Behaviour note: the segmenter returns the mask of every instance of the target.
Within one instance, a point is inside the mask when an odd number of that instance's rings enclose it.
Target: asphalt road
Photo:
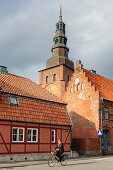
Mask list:
[[[38,165],[34,165],[22,167],[18,167],[4,168],[4,170],[6,169],[9,170],[9,169],[16,170],[65,170],[63,169],[68,170],[77,170],[75,169],[80,170],[113,170],[113,157],[107,157],[109,158],[104,158],[90,159],[80,160],[76,160],[68,161],[68,162],[67,166],[61,166],[60,163],[58,163],[54,166],[56,167],[50,167],[46,164]]]

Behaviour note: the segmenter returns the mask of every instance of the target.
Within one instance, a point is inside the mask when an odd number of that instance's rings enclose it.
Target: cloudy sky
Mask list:
[[[59,8],[60,0],[0,0],[0,65],[4,65],[8,67],[8,71],[11,73],[20,75],[29,78],[38,83],[39,78],[38,71],[45,68],[46,64],[46,60],[51,57],[51,48],[53,44],[53,39],[55,32],[55,25],[58,20],[59,12]],[[68,38],[68,46],[70,50],[69,57],[71,59],[75,62],[78,59],[82,60],[82,63],[86,69],[93,69],[97,71],[97,73],[107,77],[113,79],[113,0],[62,0],[63,15],[63,19],[66,24],[66,35]]]

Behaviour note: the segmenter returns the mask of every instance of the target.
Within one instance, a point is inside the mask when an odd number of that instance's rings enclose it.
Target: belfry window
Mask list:
[[[67,75],[67,80],[69,83],[70,79],[70,75]]]
[[[59,24],[57,24],[56,28],[57,26],[57,30],[59,30]]]
[[[55,44],[59,43],[58,42],[58,38],[55,39]]]
[[[56,74],[54,74],[53,77],[53,82],[57,81],[56,80]]]
[[[63,24],[63,30],[65,33],[65,24]]]
[[[60,36],[60,43],[62,43],[62,38]]]
[[[60,23],[60,29],[62,29],[62,23]]]
[[[49,83],[49,76],[46,76],[46,84]]]

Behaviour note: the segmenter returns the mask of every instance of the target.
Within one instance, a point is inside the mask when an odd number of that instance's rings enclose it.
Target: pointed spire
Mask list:
[[[62,4],[61,0],[60,1],[60,17],[62,17]]]
[[[59,22],[62,22],[62,0],[60,0],[60,11]]]

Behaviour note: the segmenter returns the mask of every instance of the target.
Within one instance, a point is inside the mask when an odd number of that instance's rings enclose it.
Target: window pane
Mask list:
[[[19,135],[23,135],[23,129],[19,129]]]
[[[36,135],[36,130],[33,130],[33,135]]]
[[[13,129],[13,134],[16,134],[17,136],[17,129]]]
[[[33,141],[36,141],[36,136],[33,136]]]
[[[28,130],[27,133],[27,141],[31,141],[31,130]]]
[[[109,109],[108,108],[104,108],[104,116],[105,120],[108,120],[109,118]]]
[[[13,141],[17,141],[17,135],[13,135]]]
[[[10,100],[11,104],[18,104],[17,98],[15,97],[10,97]]]
[[[19,135],[19,141],[23,141],[23,135]]]
[[[55,131],[52,130],[52,142],[55,142]]]

